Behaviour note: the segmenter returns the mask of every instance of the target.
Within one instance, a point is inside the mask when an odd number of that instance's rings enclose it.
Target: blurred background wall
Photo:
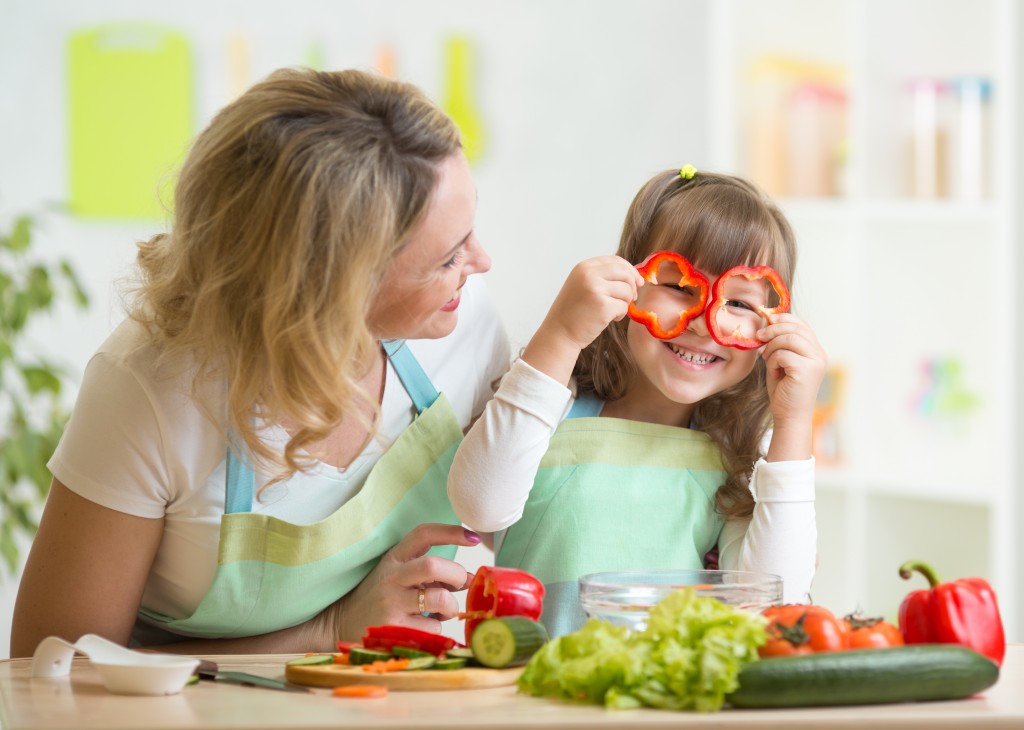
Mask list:
[[[897,564],[909,558],[931,560],[946,578],[983,574],[996,584],[1014,637],[1021,566],[1015,526],[1020,522],[1018,255],[1020,80],[1017,73],[1021,21],[1013,0],[831,0],[637,0],[633,2],[452,0],[295,0],[283,3],[181,0],[169,3],[3,0],[0,31],[0,224],[28,212],[38,220],[34,238],[43,256],[72,261],[93,301],[85,313],[64,304],[30,329],[29,344],[66,366],[73,386],[90,354],[123,316],[116,283],[129,272],[136,244],[167,226],[157,198],[192,136],[244,88],[282,65],[374,69],[413,82],[453,113],[471,143],[479,200],[477,231],[495,261],[488,280],[517,349],[527,342],[574,262],[615,249],[625,210],[639,186],[655,171],[685,164],[750,175],[777,197],[799,233],[802,260],[795,292],[796,310],[816,327],[834,365],[822,395],[818,424],[820,569],[813,598],[839,612],[864,611],[893,618],[898,600],[910,586],[895,578]],[[18,571],[0,570],[0,656],[5,656]],[[28,540],[20,535],[15,542],[23,562]],[[490,556],[475,552],[463,558],[478,565]]]

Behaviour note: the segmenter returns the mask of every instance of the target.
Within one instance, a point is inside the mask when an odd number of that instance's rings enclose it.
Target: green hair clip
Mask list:
[[[680,169],[679,173],[680,177],[686,180],[692,179],[697,174],[697,170],[693,165],[687,164]]]

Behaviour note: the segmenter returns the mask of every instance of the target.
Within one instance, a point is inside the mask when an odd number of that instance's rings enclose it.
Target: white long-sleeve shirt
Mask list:
[[[457,516],[472,529],[487,533],[504,530],[521,517],[540,464],[556,428],[566,416],[574,400],[573,391],[521,360],[516,361],[458,450],[449,476],[448,493]],[[756,504],[751,518],[727,519],[719,540],[719,564],[722,569],[773,573],[783,578],[784,603],[807,602],[816,565],[817,536],[814,501],[814,457],[804,461],[766,462],[762,457],[754,465],[749,487]]]

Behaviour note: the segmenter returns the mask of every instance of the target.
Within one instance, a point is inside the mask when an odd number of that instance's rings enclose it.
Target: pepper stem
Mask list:
[[[919,561],[907,561],[900,566],[899,571],[900,577],[904,579],[910,579],[914,571],[920,572],[929,582],[930,586],[933,588],[941,582],[933,568],[929,564]]]

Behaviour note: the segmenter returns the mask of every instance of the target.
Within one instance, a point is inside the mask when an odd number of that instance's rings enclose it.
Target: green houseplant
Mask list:
[[[29,337],[30,327],[65,299],[80,310],[88,306],[88,297],[70,263],[65,260],[50,262],[41,257],[33,240],[37,219],[23,214],[6,226],[0,225],[0,557],[10,573],[16,572],[19,560],[19,535],[30,538],[36,533],[39,508],[49,491],[50,477],[46,464],[59,439],[68,415],[60,395],[69,375],[52,362],[34,351]]]

